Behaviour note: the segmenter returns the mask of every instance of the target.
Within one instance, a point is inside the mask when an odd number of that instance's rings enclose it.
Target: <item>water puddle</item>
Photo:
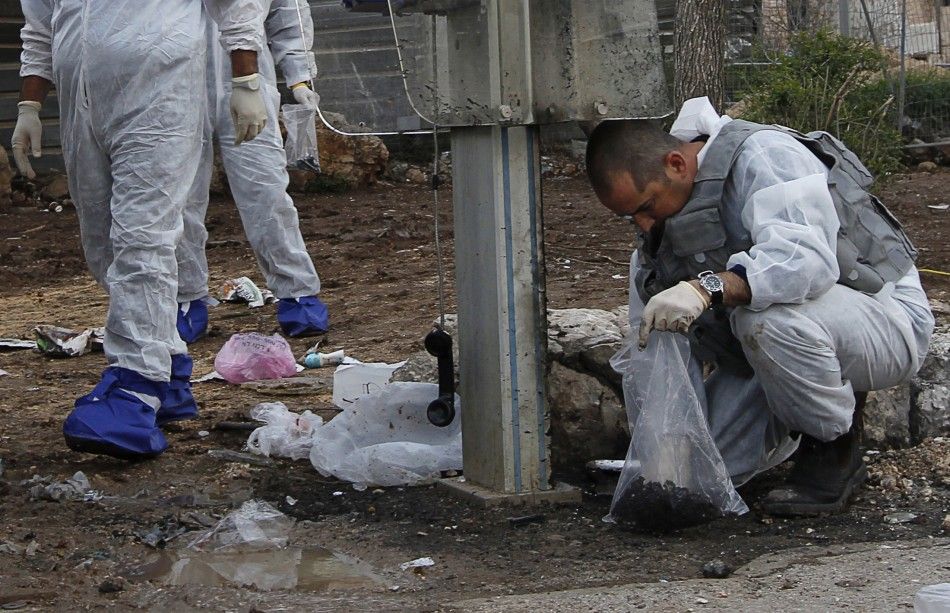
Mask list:
[[[127,571],[123,576],[132,581],[148,580],[170,585],[232,586],[251,587],[261,590],[283,589],[315,592],[341,589],[372,588],[385,585],[385,581],[366,564],[338,553],[320,548],[291,548],[276,550],[205,552],[186,549],[164,551],[151,561]]]

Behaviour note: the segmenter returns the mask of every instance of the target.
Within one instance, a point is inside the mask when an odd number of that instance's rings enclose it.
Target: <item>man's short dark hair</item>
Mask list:
[[[599,124],[589,136],[586,152],[586,160],[587,172],[595,192],[599,195],[606,195],[609,191],[614,176],[622,171],[628,172],[633,179],[638,190],[642,190],[649,182],[661,180],[665,177],[663,159],[667,153],[678,148],[683,143],[663,130],[655,120],[608,120]]]

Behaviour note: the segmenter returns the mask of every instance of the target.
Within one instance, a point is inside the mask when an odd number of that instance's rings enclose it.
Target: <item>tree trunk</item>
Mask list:
[[[708,96],[713,105],[721,112],[724,99],[725,19],[725,0],[676,0],[674,31],[674,97],[677,108],[687,99],[702,96]]]

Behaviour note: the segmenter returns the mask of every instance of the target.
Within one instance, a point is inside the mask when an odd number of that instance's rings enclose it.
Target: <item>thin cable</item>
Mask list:
[[[416,106],[411,95],[409,90],[407,77],[408,73],[405,68],[398,34],[391,0],[387,0],[387,6],[389,10],[389,16],[395,44],[400,73],[402,76],[402,82],[405,93],[410,106],[417,116],[427,123],[433,126],[433,131],[435,128],[435,122],[422,114]],[[437,62],[435,62],[435,53],[432,57],[434,63],[433,68],[433,72],[436,90],[434,97],[437,105],[438,103],[437,95],[438,76],[436,75],[437,69]],[[432,20],[436,19],[433,15]]]
[[[440,322],[440,328],[444,329],[445,323],[444,276],[442,251],[440,237],[439,208],[439,201],[438,190],[440,182],[439,171],[439,164],[440,154],[438,142],[438,133],[437,126],[433,125],[433,142],[434,150],[432,182],[434,229],[437,262],[438,294]]]

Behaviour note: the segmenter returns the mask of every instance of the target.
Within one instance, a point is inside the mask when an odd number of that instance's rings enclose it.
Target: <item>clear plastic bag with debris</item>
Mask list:
[[[288,167],[301,170],[308,170],[316,173],[320,173],[318,147],[315,123],[317,110],[301,104],[286,104],[281,107],[282,118],[287,132],[285,142],[285,151]]]
[[[300,414],[292,412],[282,402],[260,404],[251,409],[249,417],[265,424],[252,432],[247,443],[248,450],[258,455],[284,457],[296,460],[309,457],[315,432],[323,423],[323,419],[308,410]]]
[[[439,396],[436,384],[400,382],[389,384],[373,394],[359,397],[342,412],[316,431],[310,456],[311,463],[323,475],[351,482],[358,491],[370,486],[418,485],[439,477],[442,471],[462,470],[461,411],[457,395],[455,420],[445,427],[431,425],[426,414],[427,405]]]
[[[211,529],[201,534],[189,543],[188,548],[205,551],[282,549],[288,545],[289,536],[294,524],[294,519],[287,516],[266,502],[259,500],[249,500],[223,518]]]
[[[735,489],[725,464],[710,433],[701,402],[691,380],[690,363],[692,358],[688,339],[683,335],[667,332],[652,332],[647,348],[641,352],[636,344],[643,305],[633,284],[639,267],[635,252],[630,265],[630,332],[622,348],[611,360],[611,365],[622,375],[624,395],[631,435],[631,442],[607,519],[622,526],[645,532],[664,532],[707,522],[723,515],[746,513],[748,508]]]

